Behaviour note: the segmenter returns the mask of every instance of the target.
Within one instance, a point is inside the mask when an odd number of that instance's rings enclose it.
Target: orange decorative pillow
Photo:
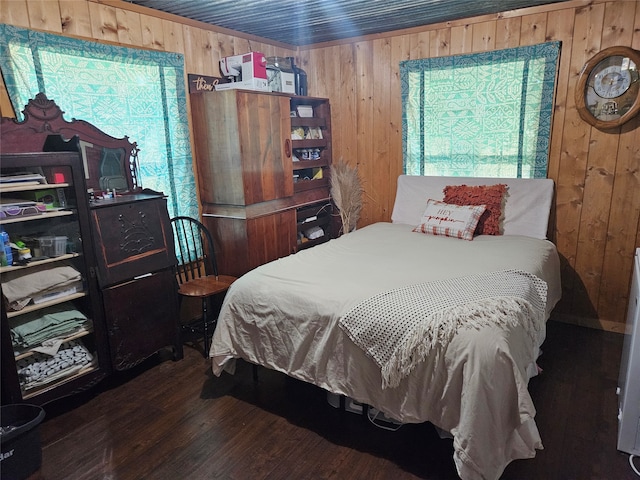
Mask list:
[[[504,202],[508,186],[505,184],[497,184],[493,185],[483,185],[477,186],[459,185],[447,186],[443,189],[444,193],[444,202],[457,205],[486,205],[486,209],[479,221],[475,231],[475,235],[502,235],[502,230],[501,225],[503,217],[504,206]]]

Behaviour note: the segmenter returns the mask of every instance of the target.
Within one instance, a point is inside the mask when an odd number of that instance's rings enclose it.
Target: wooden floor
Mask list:
[[[40,477],[46,479],[191,479],[456,479],[450,440],[441,440],[429,424],[406,425],[395,432],[382,430],[356,414],[339,412],[326,402],[326,395],[317,388],[261,368],[258,383],[253,383],[250,366],[241,362],[235,376],[214,377],[200,352],[186,347],[184,361],[174,362],[159,355],[133,371],[104,383],[97,390],[46,406],[47,417],[41,426],[43,461]],[[508,466],[503,478],[521,480],[586,479],[607,480],[634,479],[626,454],[616,452],[617,412],[616,389],[622,341],[621,335],[551,322],[540,363],[545,372],[530,381],[530,389],[538,410],[537,421],[545,448],[533,459],[516,461]]]

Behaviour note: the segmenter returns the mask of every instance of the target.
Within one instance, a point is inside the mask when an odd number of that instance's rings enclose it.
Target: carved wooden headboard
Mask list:
[[[73,144],[75,149],[79,146],[83,157],[87,187],[97,192],[116,189],[118,193],[135,192],[142,189],[138,176],[137,154],[139,150],[136,143],[130,142],[128,137],[118,139],[107,134],[86,121],[74,119],[67,121],[63,118],[63,112],[54,101],[47,98],[45,94],[39,92],[35,98],[30,100],[23,111],[24,121],[4,117],[0,119],[0,153],[21,153],[65,149],[64,143],[77,136],[80,141]]]

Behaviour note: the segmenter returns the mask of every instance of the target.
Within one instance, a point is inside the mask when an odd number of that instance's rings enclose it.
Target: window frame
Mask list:
[[[402,115],[403,173],[424,175],[428,158],[425,154],[424,147],[429,142],[425,119],[425,72],[434,73],[450,72],[454,74],[457,69],[492,66],[500,63],[504,65],[515,62],[523,62],[523,87],[521,91],[520,115],[518,131],[518,152],[515,158],[515,174],[509,175],[518,178],[545,178],[547,174],[549,147],[551,139],[552,118],[555,94],[555,85],[561,44],[558,40],[541,44],[471,54],[467,54],[401,61],[400,68]],[[527,95],[527,82],[530,76],[529,67],[535,61],[544,60],[540,85],[539,109],[536,116],[525,114]],[[523,140],[525,128],[537,128],[537,136],[527,152]],[[412,129],[417,130],[416,141],[418,154],[411,154],[415,147],[408,132]],[[415,89],[417,74],[420,92],[417,102],[411,89]],[[440,175],[456,176],[455,172],[449,171]],[[415,111],[415,103],[419,103],[419,111]],[[419,158],[417,162],[411,160],[411,156]],[[502,175],[478,175],[482,176],[504,176]],[[453,88],[454,77],[451,82]]]

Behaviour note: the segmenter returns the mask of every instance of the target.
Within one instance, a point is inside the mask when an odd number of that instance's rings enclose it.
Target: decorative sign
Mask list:
[[[230,80],[226,78],[207,76],[204,75],[188,74],[189,89],[189,93],[196,93],[214,91],[216,84],[225,83],[229,83]]]

